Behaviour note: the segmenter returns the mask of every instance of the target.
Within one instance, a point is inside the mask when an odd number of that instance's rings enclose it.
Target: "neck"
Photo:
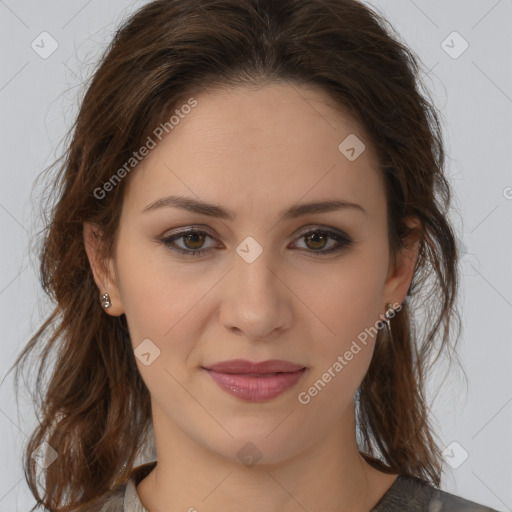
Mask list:
[[[158,462],[155,468],[136,488],[144,508],[153,512],[175,510],[219,512],[228,509],[250,512],[295,512],[299,510],[315,510],[368,512],[391,485],[397,475],[386,475],[367,464],[358,452],[355,436],[355,422],[341,419],[330,432],[315,443],[290,457],[274,460],[262,453],[259,463],[256,448],[247,445],[243,452],[245,465],[236,454],[240,448],[233,450],[233,457],[222,456],[195,442],[155,408],[153,412],[157,458]],[[348,418],[353,417],[353,410],[347,412]],[[231,440],[232,445],[242,446],[246,443],[235,443]]]

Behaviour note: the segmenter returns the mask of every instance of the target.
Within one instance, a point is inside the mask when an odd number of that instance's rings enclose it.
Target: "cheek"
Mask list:
[[[315,282],[324,286],[315,286],[308,295],[307,304],[321,322],[314,321],[319,325],[312,333],[315,339],[313,363],[308,380],[302,385],[300,404],[306,404],[320,414],[328,408],[332,408],[332,414],[338,414],[346,409],[365,375],[371,362],[376,335],[382,324],[377,322],[382,311],[382,287],[386,276],[388,260],[381,255],[386,253],[386,241],[377,235],[372,239],[374,243],[360,246],[358,250],[329,270],[329,275],[323,275]],[[309,285],[311,290],[311,279],[305,279],[302,283],[303,291]]]
[[[119,243],[118,267],[120,286],[120,295],[134,347],[147,338],[151,339],[157,346],[162,347],[166,340],[172,339],[177,329],[182,329],[182,321],[200,298],[188,280],[179,275],[179,271],[170,267],[169,262],[157,247],[150,243]]]
[[[363,339],[365,330],[373,326],[383,311],[383,301],[382,290],[386,275],[388,260],[382,257],[383,250],[377,250],[377,243],[373,248],[368,245],[340,260],[338,264],[333,264],[321,274],[316,275],[313,284],[311,274],[302,278],[296,292],[304,301],[313,315],[313,321],[319,326],[315,329],[320,335],[320,329],[324,334],[317,337],[318,343],[316,349],[322,359],[346,350],[360,334]],[[373,341],[368,336],[368,342]]]
[[[316,330],[315,343],[309,348],[313,353],[311,358],[312,364],[309,377],[300,390],[303,394],[299,396],[299,403],[305,404],[320,415],[331,409],[330,421],[334,421],[333,417],[346,409],[365,376],[371,361],[375,342],[382,299],[377,290],[381,280],[381,273],[376,271],[368,271],[367,263],[360,260],[350,269],[354,272],[340,272],[335,281],[331,279],[326,287],[312,296],[308,304],[321,320]],[[362,272],[355,272],[356,267],[361,268]]]

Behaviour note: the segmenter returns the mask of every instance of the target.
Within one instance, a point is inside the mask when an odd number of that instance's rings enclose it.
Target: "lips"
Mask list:
[[[245,360],[238,359],[214,364],[204,368],[217,385],[224,391],[233,396],[250,402],[269,400],[278,396],[296,385],[306,371],[304,366],[281,360],[272,360],[256,363]]]
[[[269,360],[257,363],[242,359],[237,359],[218,363],[217,363],[204,368],[220,373],[243,374],[262,374],[283,373],[294,372],[302,369],[304,366],[281,360]]]

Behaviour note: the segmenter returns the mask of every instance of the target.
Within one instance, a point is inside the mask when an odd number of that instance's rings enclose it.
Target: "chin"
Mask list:
[[[224,436],[216,439],[203,440],[207,448],[215,453],[220,457],[231,462],[239,463],[249,468],[255,466],[275,465],[291,459],[305,449],[305,439],[297,436],[296,430],[285,428],[283,424],[279,425],[279,421],[256,421],[252,419],[247,419],[245,428],[239,423],[239,429],[227,429],[233,437]]]

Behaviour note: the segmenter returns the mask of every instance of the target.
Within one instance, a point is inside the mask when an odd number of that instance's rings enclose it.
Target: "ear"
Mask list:
[[[118,316],[124,313],[121,302],[115,266],[113,259],[104,260],[101,255],[101,250],[102,238],[101,231],[97,225],[88,222],[84,222],[83,227],[83,235],[85,248],[94,279],[99,291],[98,296],[99,307],[101,307],[101,297],[104,293],[108,293],[112,304],[110,308],[103,310],[108,314],[112,316]]]
[[[418,256],[422,233],[421,223],[417,217],[412,216],[404,218],[404,222],[411,230],[404,242],[404,247],[396,254],[396,262],[390,261],[388,273],[384,287],[384,296],[387,303],[397,303],[401,304],[405,299],[412,280]]]

